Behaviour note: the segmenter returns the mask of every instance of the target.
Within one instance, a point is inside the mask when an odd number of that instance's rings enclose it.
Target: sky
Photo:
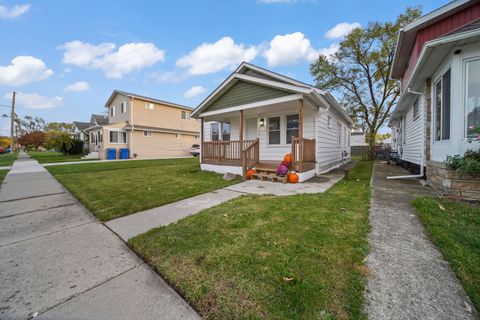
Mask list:
[[[0,1],[0,105],[11,105],[11,91],[18,91],[16,109],[19,115],[39,116],[49,121],[88,121],[92,113],[105,113],[105,103],[113,90],[117,89],[189,106],[194,108],[227,77],[243,60],[305,82],[314,84],[308,66],[320,53],[327,54],[334,52],[342,38],[354,27],[367,25],[369,21],[391,21],[409,6],[420,6],[427,13],[447,3],[445,0],[405,0],[399,1],[371,0],[234,0],[118,1],[66,0]],[[0,123],[0,135],[8,134],[9,120],[4,118]],[[9,113],[8,108],[0,107],[0,113]]]

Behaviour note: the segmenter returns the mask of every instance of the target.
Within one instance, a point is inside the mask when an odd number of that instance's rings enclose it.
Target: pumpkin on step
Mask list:
[[[246,177],[247,179],[251,179],[253,174],[254,174],[257,172],[253,169],[249,169],[246,173]]]
[[[288,174],[288,181],[291,183],[297,183],[299,179],[299,177],[297,173],[293,172]]]
[[[291,154],[286,154],[284,157],[284,161],[289,164],[291,164],[293,159]]]

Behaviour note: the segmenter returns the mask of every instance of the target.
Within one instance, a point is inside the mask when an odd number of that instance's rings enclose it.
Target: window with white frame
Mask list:
[[[155,104],[151,103],[146,102],[144,107],[146,108],[144,109],[152,110],[154,109],[154,105]]]
[[[127,141],[127,133],[123,131],[109,131],[109,142],[112,143],[126,143]]]
[[[330,128],[331,128],[331,116],[328,115],[327,118],[327,127]]]
[[[347,129],[346,131],[347,127],[345,126],[342,128],[344,129],[343,132],[343,143],[345,147],[347,143],[346,144],[347,138]]]
[[[143,135],[146,137],[151,137],[153,133],[152,132],[151,130],[145,130],[144,132],[143,130]]]
[[[184,110],[182,110],[181,113],[181,119],[186,120],[188,120],[190,117],[190,113]]]
[[[478,57],[473,60],[466,61],[465,64],[465,104],[465,108],[466,128],[465,132],[467,138],[475,138],[479,133],[478,131],[480,127],[480,58]]]
[[[340,146],[341,144],[341,127],[342,127],[340,123],[337,123],[337,145]]]
[[[407,130],[406,129],[406,116],[405,114],[402,118],[402,125],[401,123],[402,131],[402,142],[404,146],[406,143]]]
[[[100,130],[97,132],[98,140],[101,144],[103,141],[103,132],[104,131]]]
[[[230,123],[223,123],[221,124],[222,130],[222,141],[230,141],[231,127]]]
[[[211,126],[211,141],[219,141],[220,137],[220,124],[218,123],[212,123]]]
[[[199,139],[199,135],[194,135],[194,139],[197,140]]]
[[[451,73],[450,68],[446,73],[441,76],[434,86],[434,107],[433,109],[435,113],[434,118],[434,127],[435,139],[436,141],[449,140],[450,138],[450,122],[451,86]]]
[[[416,99],[413,105],[413,120],[415,120],[419,118],[419,99]]]
[[[299,117],[298,113],[293,115],[287,115],[286,118],[286,143],[291,145],[291,141],[292,137],[298,137],[299,135]]]
[[[280,144],[281,136],[280,118],[281,117],[278,116],[274,117],[269,117],[268,120],[268,143],[271,145],[276,145]]]
[[[121,113],[126,113],[126,102],[122,102],[121,105]]]
[[[115,116],[115,106],[111,106],[113,107],[110,107],[110,116],[113,117]]]

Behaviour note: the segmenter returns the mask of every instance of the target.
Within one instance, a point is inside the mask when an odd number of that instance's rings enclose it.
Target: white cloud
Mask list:
[[[231,37],[226,36],[214,43],[204,43],[196,48],[188,54],[182,57],[175,62],[178,67],[187,68],[188,73],[194,75],[200,75],[214,73],[226,69],[231,69],[243,61],[251,61],[257,56],[258,52],[257,48],[253,46],[248,47],[243,44],[236,44]]]
[[[270,41],[268,49],[262,54],[267,60],[267,64],[271,67],[282,65],[294,64],[304,60],[310,62],[314,61],[318,57],[318,52],[312,47],[309,39],[305,37],[303,33],[299,32],[289,34],[276,36]]]
[[[90,89],[90,86],[88,82],[84,81],[80,81],[70,85],[65,88],[65,91],[70,92],[77,92],[86,91]]]
[[[16,103],[20,106],[31,109],[48,109],[57,107],[61,106],[63,102],[63,98],[59,96],[49,97],[43,96],[36,93],[30,93],[32,94],[24,93],[20,93],[16,95]],[[11,99],[11,93],[4,96],[8,99]]]
[[[28,11],[30,7],[30,5],[23,4],[25,5],[16,5],[10,9],[5,6],[0,5],[0,19],[8,19],[17,17],[22,15]]]
[[[65,50],[64,56],[62,62],[66,64],[72,64],[81,67],[95,69],[99,69],[103,71],[108,78],[121,78],[126,74],[139,70],[165,60],[165,51],[159,49],[152,43],[128,43],[121,46],[115,52],[116,45],[112,43],[102,43],[98,45],[94,45],[82,42],[78,40],[66,43],[58,48]]]
[[[339,44],[335,43],[334,43],[329,46],[330,47],[320,49],[319,52],[319,53],[328,57],[336,53],[340,47]]]
[[[201,86],[194,86],[184,93],[184,97],[187,98],[193,98],[206,92],[207,90],[207,89]]]
[[[10,86],[21,85],[36,81],[44,80],[53,74],[52,70],[48,69],[43,61],[37,58],[30,56],[18,56],[11,60],[11,64],[6,66],[0,66],[0,85],[8,85]]]
[[[338,24],[334,27],[326,32],[325,35],[328,38],[333,39],[337,39],[342,38],[349,34],[352,30],[361,26],[358,22],[348,23],[344,22]]]
[[[181,73],[176,71],[170,71],[166,72],[154,72],[147,77],[161,83],[178,83],[188,78],[190,76],[185,72]]]

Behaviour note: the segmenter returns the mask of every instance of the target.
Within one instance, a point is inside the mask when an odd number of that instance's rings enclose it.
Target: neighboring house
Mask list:
[[[368,145],[365,140],[365,132],[351,132],[351,145],[352,147],[357,146],[366,146]]]
[[[401,80],[401,96],[391,118],[393,145],[399,152],[401,159],[411,168],[423,173],[425,168],[427,180],[449,189],[453,181],[443,178],[444,162],[448,156],[464,154],[467,149],[479,149],[479,143],[469,143],[469,139],[475,136],[471,128],[480,127],[480,2],[460,0],[452,2],[416,20],[400,30],[391,74],[393,78]]]
[[[73,123],[71,133],[72,131],[72,138],[80,140],[84,142],[84,148],[88,148],[88,139],[89,135],[85,130],[92,126],[92,124],[88,122],[82,122],[74,121]]]
[[[190,118],[191,108],[169,102],[122,91],[114,90],[105,106],[108,112],[106,119],[96,119],[96,124],[88,129],[90,136],[90,152],[97,152],[100,159],[105,159],[107,155],[107,149],[115,149],[118,157],[120,149],[129,149],[129,158],[147,159],[188,156],[192,145],[199,142],[199,125],[197,120]],[[98,121],[106,122],[101,125]]]
[[[192,116],[201,120],[201,169],[222,173],[229,172],[242,175],[250,168],[277,167],[283,159],[285,154],[292,153],[294,160],[293,168],[298,171],[301,182],[350,160],[350,133],[353,122],[332,95],[312,86],[244,62],[214,91],[192,112]]]

